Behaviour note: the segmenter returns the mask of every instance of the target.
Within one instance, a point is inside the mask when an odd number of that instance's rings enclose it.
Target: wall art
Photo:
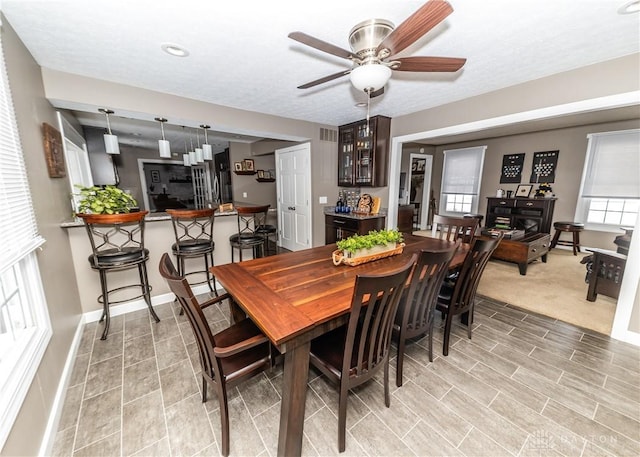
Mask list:
[[[535,152],[533,157],[532,166],[532,170],[529,182],[532,183],[555,183],[555,172],[557,165],[559,150],[551,151]]]
[[[521,179],[525,155],[524,153],[519,153],[517,154],[507,154],[503,156],[502,167],[502,172],[500,180],[500,183],[520,183]]]

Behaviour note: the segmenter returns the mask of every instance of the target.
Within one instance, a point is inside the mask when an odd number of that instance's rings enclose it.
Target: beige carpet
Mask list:
[[[584,282],[586,267],[579,262],[588,253],[580,253],[575,257],[570,250],[554,249],[548,254],[547,263],[537,260],[529,264],[526,276],[520,275],[516,264],[491,259],[486,268],[478,288],[478,294],[528,310],[604,334],[610,335],[616,304],[615,299],[599,294],[595,302],[586,301],[588,284]],[[430,235],[430,232],[419,231],[416,235]]]
[[[539,260],[530,263],[525,276],[520,275],[516,264],[501,261],[491,260],[486,268],[478,288],[478,294],[482,295],[538,313],[605,334],[610,335],[616,304],[615,299],[599,294],[595,302],[586,301],[588,284],[584,282],[586,267],[579,261],[587,254],[583,253],[573,257],[572,251],[553,249],[548,255],[546,264]]]

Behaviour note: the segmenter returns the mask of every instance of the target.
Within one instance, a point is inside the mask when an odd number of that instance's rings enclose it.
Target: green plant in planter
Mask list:
[[[109,214],[128,213],[134,208],[138,206],[136,200],[129,194],[114,186],[106,186],[103,188],[97,186],[87,187],[78,186],[82,197],[79,203],[78,210],[79,213],[93,214]]]
[[[365,235],[355,235],[337,242],[337,247],[344,252],[354,253],[361,249],[369,249],[375,246],[385,246],[389,244],[394,244],[401,243],[403,240],[402,234],[397,230],[388,230],[384,229],[379,231],[371,231]]]

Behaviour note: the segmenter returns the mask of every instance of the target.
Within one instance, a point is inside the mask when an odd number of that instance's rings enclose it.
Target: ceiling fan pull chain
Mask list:
[[[366,118],[367,122],[367,131],[366,133],[368,137],[370,134],[369,122],[370,116],[370,104],[371,98],[370,94],[372,90],[368,89],[364,91],[367,95],[367,114]]]

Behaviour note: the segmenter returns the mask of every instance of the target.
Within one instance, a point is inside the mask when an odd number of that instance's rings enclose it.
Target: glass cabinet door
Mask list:
[[[354,143],[354,129],[352,128],[342,130],[340,134],[338,165],[338,185],[343,186],[352,186],[354,183],[354,156],[355,152]]]

